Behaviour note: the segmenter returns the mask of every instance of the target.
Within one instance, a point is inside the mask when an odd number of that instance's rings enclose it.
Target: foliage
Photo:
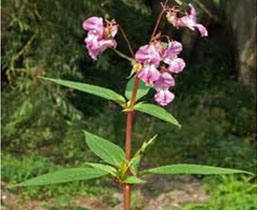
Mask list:
[[[38,79],[38,76],[44,76],[97,84],[104,83],[106,87],[114,89],[119,93],[124,92],[120,87],[126,85],[119,79],[128,76],[129,72],[121,71],[121,69],[128,69],[129,64],[121,61],[111,52],[102,56],[97,64],[92,63],[84,54],[81,21],[92,13],[116,18],[124,27],[135,44],[134,49],[140,43],[144,42],[152,23],[149,9],[142,2],[135,4],[130,1],[123,0],[124,4],[116,4],[120,1],[80,1],[75,3],[71,1],[50,1],[44,0],[40,2],[23,0],[15,1],[4,0],[3,5],[3,33],[2,40],[6,43],[2,50],[2,69],[4,77],[2,98],[4,102],[2,109],[2,146],[6,153],[3,154],[3,179],[11,183],[17,183],[36,175],[54,171],[62,165],[72,167],[94,160],[84,143],[84,139],[81,130],[85,129],[114,140],[119,146],[123,141],[124,131],[123,114],[119,113],[120,109],[111,103],[107,105],[101,100],[89,96],[85,96],[73,90],[56,86]],[[144,158],[143,162],[151,160],[154,165],[182,162],[197,163],[249,170],[253,171],[256,164],[255,159],[254,142],[256,121],[255,116],[255,97],[237,83],[228,78],[224,68],[216,68],[215,61],[206,60],[206,65],[194,66],[181,75],[181,79],[176,90],[180,94],[177,98],[177,102],[171,107],[172,111],[182,122],[183,130],[179,130],[168,125],[151,119],[140,114],[136,115],[135,139],[146,139],[153,133],[160,133],[158,142],[154,148],[150,148],[149,155]],[[25,195],[39,198],[67,194],[73,195],[94,194],[100,194],[108,189],[104,187],[94,187],[83,182],[75,182],[71,184],[45,187],[37,187],[23,190]],[[142,182],[136,177],[128,177],[128,182]],[[236,180],[232,179],[228,185],[240,185]],[[121,40],[121,50],[127,50]],[[134,148],[142,142],[134,141]],[[219,200],[218,195],[213,194],[215,201]],[[151,127],[143,126],[150,121]],[[247,203],[242,199],[238,205]],[[226,186],[226,181],[219,186]],[[18,152],[21,158],[15,157]],[[221,199],[220,206],[225,201]],[[87,190],[82,192],[81,187]],[[229,196],[223,199],[230,200]],[[112,109],[104,111],[107,107]]]
[[[20,193],[23,199],[34,198],[38,199],[42,199],[57,198],[61,196],[66,196],[70,197],[75,196],[83,196],[102,195],[106,195],[113,191],[112,186],[109,182],[97,180],[92,181],[88,182],[79,181],[70,183],[54,185],[40,186],[36,186],[25,188],[23,190],[15,188],[8,189],[12,192]],[[61,167],[60,165],[56,165],[47,158],[46,158],[34,153],[31,155],[26,155],[21,158],[13,156],[4,152],[1,157],[2,161],[2,180],[11,184],[16,184],[36,176],[39,174],[44,174],[48,172],[53,172],[60,169]],[[99,186],[98,187],[99,183],[103,183],[107,187]],[[80,166],[85,166],[84,164]]]
[[[81,139],[82,134],[70,130],[71,127],[83,127],[85,120],[83,113],[88,117],[95,114],[104,107],[103,101],[83,94],[42,81],[38,76],[46,76],[54,78],[65,78],[83,82],[88,81],[95,84],[101,83],[103,78],[116,78],[115,82],[107,82],[105,86],[118,90],[122,82],[121,78],[126,77],[129,72],[121,71],[127,63],[122,61],[113,53],[104,54],[97,63],[92,63],[84,51],[83,40],[83,32],[81,24],[84,19],[94,13],[103,16],[115,17],[124,27],[129,29],[128,34],[140,43],[151,24],[151,20],[145,21],[137,21],[140,19],[144,20],[149,19],[149,13],[142,13],[145,9],[144,3],[137,3],[137,11],[125,0],[121,5],[119,0],[113,1],[85,1],[81,0],[74,2],[66,0],[62,1],[56,1],[46,0],[38,2],[25,0],[12,1],[2,1],[3,13],[2,28],[3,26],[2,40],[4,44],[2,50],[2,78],[3,93],[2,98],[5,102],[2,107],[2,140],[4,148],[15,150],[19,147],[22,151],[38,148],[57,143],[58,144],[71,139]],[[123,19],[119,17],[120,12],[125,13],[129,19]],[[119,40],[121,50],[126,49],[123,40]],[[138,28],[144,28],[140,35],[132,32],[139,30]],[[48,119],[55,119],[54,123]]]
[[[243,177],[233,176],[223,176],[223,177],[212,179],[207,178],[205,188],[209,191],[210,195],[210,199],[207,203],[201,204],[189,204],[183,207],[183,210],[250,210],[255,209],[257,204],[256,196],[257,182],[251,183],[252,181],[247,178]]]

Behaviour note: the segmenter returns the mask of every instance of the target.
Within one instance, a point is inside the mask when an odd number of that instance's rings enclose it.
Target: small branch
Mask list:
[[[150,43],[152,41],[158,29],[158,27],[160,23],[162,17],[165,11],[165,7],[166,7],[169,1],[170,0],[166,0],[164,5],[162,5],[162,10],[159,15],[157,20],[153,31],[151,36]]]
[[[113,48],[114,52],[120,56],[121,57],[131,62],[133,61],[133,58],[131,58],[123,53]]]
[[[200,0],[196,0],[196,2],[199,6],[208,16],[216,21],[219,21],[219,18],[208,9]]]
[[[120,24],[119,26],[120,30],[128,46],[130,52],[133,57],[134,57],[134,53],[131,45],[127,36],[125,32],[121,26]]]

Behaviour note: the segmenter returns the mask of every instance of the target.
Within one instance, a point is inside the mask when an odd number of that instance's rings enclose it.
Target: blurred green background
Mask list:
[[[118,92],[123,93],[131,67],[129,63],[123,60],[110,50],[105,52],[95,63],[87,54],[83,41],[86,35],[81,26],[84,19],[94,15],[115,19],[126,32],[134,50],[147,43],[160,9],[159,1],[141,0],[56,0],[2,0],[2,43],[1,47],[2,127],[2,169],[2,204],[4,209],[120,209],[119,189],[109,180],[101,180],[86,182],[79,182],[41,187],[19,188],[7,190],[6,185],[20,182],[27,179],[59,168],[82,165],[87,161],[99,161],[86,146],[81,130],[84,129],[109,139],[122,146],[124,145],[124,115],[118,107],[101,99],[40,80],[37,76],[43,76],[85,82],[110,88]],[[256,172],[256,117],[255,18],[255,2],[251,0],[243,1],[239,0],[236,5],[233,0],[192,0],[196,7],[199,12],[199,21],[206,25],[209,31],[209,38],[202,39],[194,32],[184,29],[175,31],[164,18],[159,28],[173,38],[182,42],[185,47],[183,55],[187,62],[187,68],[176,78],[175,101],[166,108],[175,115],[182,125],[182,130],[172,126],[141,114],[136,114],[133,133],[133,152],[145,140],[155,134],[159,134],[158,141],[149,150],[143,161],[142,168],[174,163],[193,163],[235,168]],[[133,192],[133,209],[157,209],[147,204],[157,200],[165,193],[168,198],[180,201],[176,206],[172,200],[162,209],[211,210],[256,210],[256,199],[257,183],[253,178],[236,175],[223,177],[212,176],[207,178],[199,176],[189,177],[167,177],[161,179],[157,176]],[[206,199],[181,201],[180,197],[169,193],[175,190],[183,192],[188,191],[186,183],[204,192]],[[118,49],[123,52],[129,52],[121,34],[117,34]],[[153,92],[143,100],[153,101]],[[162,183],[170,187],[163,193]],[[185,186],[185,191],[172,183]],[[193,197],[190,193],[181,197]]]

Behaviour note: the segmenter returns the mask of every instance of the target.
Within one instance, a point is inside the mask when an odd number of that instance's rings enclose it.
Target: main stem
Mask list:
[[[132,108],[132,111],[129,111],[125,114],[127,115],[126,128],[126,136],[125,149],[125,153],[127,161],[128,162],[130,161],[131,157],[131,140],[132,132],[133,114],[133,107],[135,103],[136,99],[136,96],[139,85],[139,79],[136,74],[135,84],[134,82],[134,84],[131,99],[129,107]],[[131,185],[129,184],[123,184],[123,190],[124,206],[124,210],[130,210],[130,201],[131,189]]]
[[[130,102],[129,107],[130,108],[128,112],[126,113],[127,117],[126,126],[126,133],[125,152],[127,162],[129,162],[131,158],[131,141],[132,133],[133,113],[133,108],[135,104],[136,100],[136,96],[139,85],[140,80],[138,77],[138,72],[135,77],[135,80],[132,93]],[[123,190],[124,206],[124,210],[130,210],[130,205],[131,185],[129,184],[123,184]],[[164,7],[160,14],[155,25],[150,41],[152,41],[156,33],[161,19],[163,14],[164,14]],[[129,44],[129,48],[133,56],[133,52],[130,44]],[[168,0],[166,0],[164,6],[166,6],[168,2]],[[127,37],[125,36],[124,36],[127,42],[129,43]],[[123,35],[125,34],[123,30],[121,29],[123,33]]]

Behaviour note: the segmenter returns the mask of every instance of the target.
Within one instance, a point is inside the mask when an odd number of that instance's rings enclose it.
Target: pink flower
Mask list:
[[[157,49],[153,46],[155,45],[145,45],[141,47],[140,47],[138,51],[136,52],[135,57],[136,61],[140,63],[147,64],[159,64],[159,63],[161,59]]]
[[[115,48],[117,46],[117,42],[113,39],[102,39],[98,40],[98,37],[89,33],[87,38],[86,36],[85,40],[86,46],[88,50],[90,56],[93,60],[97,60],[97,56],[104,52],[107,48]]]
[[[151,84],[155,81],[160,77],[160,73],[156,68],[154,64],[147,64],[139,71],[138,76],[138,77],[142,80],[147,84]]]
[[[171,60],[169,63],[168,71],[172,73],[177,73],[182,72],[186,65],[183,59],[179,58],[174,58],[176,59]]]
[[[108,48],[116,48],[117,44],[117,42],[113,39],[116,34],[118,30],[117,24],[113,21],[109,22],[107,20],[104,28],[103,19],[98,17],[91,17],[89,18],[83,22],[83,27],[87,32],[88,30],[88,35],[84,40],[90,56],[93,60],[97,60],[97,57],[101,54]]]
[[[208,36],[208,32],[206,28],[201,24],[197,24],[196,23],[195,28],[197,28],[201,35],[201,37],[205,37]]]
[[[103,19],[99,17],[91,17],[87,19],[83,22],[83,29],[87,31],[89,31],[94,34],[100,37],[102,37],[104,32],[104,28]]]
[[[101,51],[99,43],[98,37],[92,34],[88,34],[88,35],[85,39],[86,47],[88,50],[90,56],[93,60],[97,60],[97,56],[101,53]]]
[[[169,22],[175,27],[187,27],[192,30],[195,31],[195,29],[198,29],[202,37],[208,36],[208,32],[206,28],[201,24],[199,24],[195,21],[197,21],[197,14],[196,10],[193,6],[192,4],[189,4],[190,11],[188,15],[187,13],[186,15],[179,18],[177,16],[177,12],[172,11],[168,11],[166,16]]]
[[[168,88],[175,86],[175,81],[174,79],[169,73],[165,72],[163,73],[159,76],[158,81],[157,79],[154,83],[154,86],[156,90]]]
[[[170,103],[172,102],[175,97],[175,95],[167,89],[162,89],[158,91],[157,91],[154,97],[156,102],[160,104],[161,106],[165,106]]]
[[[182,51],[183,47],[181,43],[176,41],[171,41],[173,42],[169,42],[168,45],[167,49],[164,52],[162,56],[163,57],[163,61],[167,64],[169,64],[171,61],[173,59]]]

